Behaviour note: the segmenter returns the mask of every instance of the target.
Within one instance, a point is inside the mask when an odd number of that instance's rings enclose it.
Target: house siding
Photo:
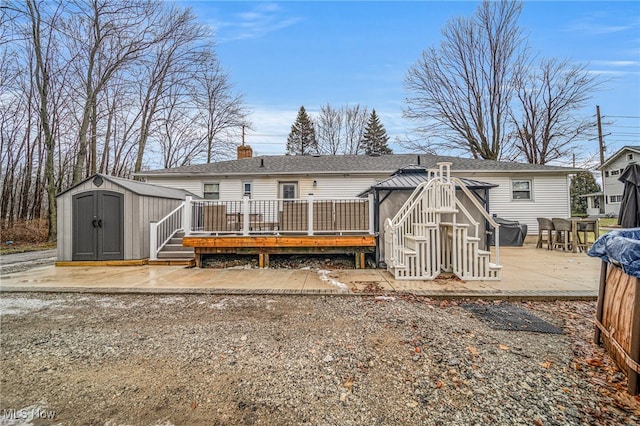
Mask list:
[[[537,234],[538,230],[537,218],[541,217],[554,218],[552,217],[566,218],[570,217],[569,177],[564,175],[551,175],[519,174],[515,177],[504,175],[485,175],[475,174],[471,176],[462,176],[499,185],[489,191],[489,205],[491,213],[506,219],[516,220],[528,225],[528,234]],[[521,180],[528,179],[532,181],[532,200],[512,200],[511,183],[513,179]]]
[[[146,177],[148,183],[187,190],[201,197],[203,196],[203,183],[220,183],[220,200],[241,200],[243,193],[242,182],[252,182],[252,199],[272,199],[280,197],[279,182],[298,182],[298,197],[307,197],[309,193],[313,193],[315,197],[354,197],[375,183],[387,177],[387,174],[378,176],[321,176],[317,177],[303,176],[289,176],[230,178],[205,177],[201,178],[167,179],[152,177]],[[312,185],[315,179],[316,186]]]
[[[605,214],[609,214],[618,215],[620,210],[620,202],[611,202],[610,200],[612,196],[620,196],[623,194],[624,184],[618,180],[624,169],[628,164],[635,162],[640,162],[640,154],[629,151],[622,151],[618,157],[604,168],[605,177],[607,173],[610,176],[604,178],[605,208]],[[635,157],[631,160],[628,160],[627,155],[631,153]],[[619,173],[612,175],[612,171],[616,171]]]
[[[489,190],[490,212],[500,217],[519,221],[528,225],[528,234],[537,234],[538,228],[537,217],[570,217],[569,176],[565,173],[457,173],[453,172],[454,176],[464,177],[499,185]],[[298,182],[298,196],[305,197],[311,192],[316,197],[353,197],[366,190],[376,183],[388,177],[386,173],[378,175],[346,175],[342,174],[330,176],[321,175],[311,176],[248,176],[244,178],[210,178],[204,177],[172,178],[146,177],[149,183],[188,190],[202,197],[202,186],[204,182],[220,182],[221,199],[230,200],[238,200],[242,198],[242,182],[252,182],[252,199],[274,199],[279,197],[278,188],[280,182]],[[511,185],[512,179],[528,179],[532,180],[533,201],[512,200]],[[314,179],[318,184],[313,185]]]

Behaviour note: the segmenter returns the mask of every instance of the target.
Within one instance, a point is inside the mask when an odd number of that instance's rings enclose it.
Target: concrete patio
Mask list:
[[[167,293],[258,294],[333,294],[337,295],[386,294],[392,295],[407,294],[444,298],[523,299],[597,299],[601,261],[581,253],[568,253],[556,250],[536,249],[534,245],[526,244],[522,247],[501,247],[500,252],[500,263],[503,267],[502,281],[460,281],[454,278],[429,281],[397,281],[386,271],[379,269],[322,271],[307,269],[204,269],[175,266],[79,267],[65,267],[45,266],[0,277],[0,292],[20,291],[123,293]]]

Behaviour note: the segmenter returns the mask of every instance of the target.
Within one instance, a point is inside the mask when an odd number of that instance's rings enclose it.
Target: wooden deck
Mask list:
[[[374,253],[376,244],[376,239],[374,235],[276,235],[254,236],[192,236],[184,236],[183,242],[184,246],[194,247],[196,266],[200,267],[202,262],[202,255],[213,254],[258,254],[260,268],[269,267],[269,254],[330,254],[355,253],[355,268],[365,268],[365,253]]]

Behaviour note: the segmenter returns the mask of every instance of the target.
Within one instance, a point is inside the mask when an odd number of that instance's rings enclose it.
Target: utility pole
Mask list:
[[[604,162],[604,149],[605,151],[604,145],[601,119],[600,108],[597,104],[596,107],[597,116],[598,138],[599,142],[600,160],[600,164],[601,166]]]
[[[599,145],[600,159],[600,166],[604,165],[604,152],[605,150],[603,137],[601,117],[600,110],[600,106],[596,105],[597,120],[598,134]],[[604,192],[605,182],[605,174],[603,169],[601,169],[602,188]]]

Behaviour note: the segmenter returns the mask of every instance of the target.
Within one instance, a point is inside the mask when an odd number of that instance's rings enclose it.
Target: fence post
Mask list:
[[[157,237],[157,233],[158,225],[157,221],[151,221],[150,224],[150,260],[157,260],[157,249],[158,251],[157,242],[158,244]]]
[[[369,226],[369,233],[370,235],[374,235],[375,231],[374,221],[375,219],[374,208],[374,196],[371,192],[368,196],[368,204]]]
[[[243,194],[243,206],[242,210],[243,218],[242,232],[243,236],[248,236],[249,234],[250,227],[249,202],[249,196],[245,194],[244,196]]]
[[[191,234],[191,229],[192,207],[192,196],[186,196],[185,199],[183,215],[182,217],[183,227],[185,235]]]
[[[309,193],[308,196],[307,200],[308,204],[308,234],[309,236],[313,235],[314,231],[313,226],[314,217],[313,219],[313,211],[314,197],[313,193]]]

